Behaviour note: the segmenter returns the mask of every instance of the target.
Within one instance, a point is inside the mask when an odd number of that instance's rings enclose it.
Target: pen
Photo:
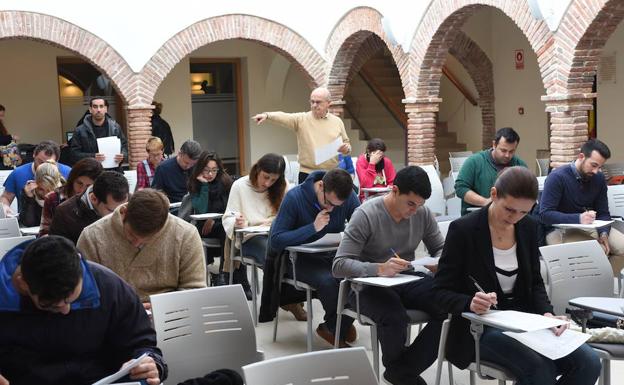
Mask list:
[[[319,204],[315,202],[314,205],[314,206],[317,210],[322,211],[322,209]]]
[[[477,289],[478,290],[483,293],[486,293],[483,289],[478,283],[475,278],[470,275],[468,276],[473,283],[474,285]],[[492,307],[495,309],[497,309],[497,306],[493,304],[492,303]]]
[[[402,259],[396,252],[393,248],[390,248],[390,250],[394,255],[397,258]]]

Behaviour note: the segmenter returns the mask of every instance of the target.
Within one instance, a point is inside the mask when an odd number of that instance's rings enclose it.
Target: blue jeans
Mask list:
[[[482,359],[502,366],[510,371],[518,380],[516,385],[547,385],[551,384],[564,385],[594,385],[600,374],[601,366],[599,358],[592,348],[585,344],[567,356],[556,360],[552,360],[543,356],[503,333],[498,329],[485,327],[480,343]],[[557,380],[558,375],[562,376]]]
[[[257,235],[247,240],[247,241],[242,244],[242,255],[246,257],[252,257],[263,267],[266,259],[267,242],[268,240],[268,235]]]

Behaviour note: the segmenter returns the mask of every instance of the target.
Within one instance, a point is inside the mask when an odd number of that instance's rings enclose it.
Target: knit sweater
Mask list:
[[[315,149],[321,147],[330,143],[337,138],[341,136],[344,143],[349,143],[349,139],[346,133],[344,125],[340,118],[328,112],[325,117],[319,119],[315,118],[312,111],[298,113],[271,112],[267,113],[268,120],[273,121],[294,131],[297,135],[298,155],[301,172],[309,173],[315,170],[329,170],[335,168],[338,164],[338,154],[334,157],[318,165],[315,162]]]
[[[86,258],[110,268],[134,288],[142,301],[148,301],[149,295],[179,290],[205,287],[206,271],[202,244],[199,234],[194,226],[170,214],[163,228],[150,239],[140,250],[133,246],[125,237],[120,209],[123,205],[116,209],[114,213],[103,218],[84,229],[76,245]]]

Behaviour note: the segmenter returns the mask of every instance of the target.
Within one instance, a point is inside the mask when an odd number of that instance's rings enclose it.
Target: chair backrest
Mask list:
[[[542,159],[536,159],[537,164],[539,171],[539,175],[537,176],[547,176],[549,172],[550,164],[550,159],[548,158],[544,158]]]
[[[544,187],[545,179],[546,181],[547,176],[539,176],[536,178],[538,182],[538,189],[539,191],[543,191]]]
[[[285,162],[285,179],[291,183],[298,184],[299,164],[297,160],[293,160],[292,159],[293,156],[296,158],[296,155],[289,155],[283,155]]]
[[[432,191],[430,198],[426,200],[425,205],[436,215],[446,215],[446,202],[444,197],[444,193],[442,183],[436,170],[433,165],[425,165],[421,166],[427,173],[431,186]]]
[[[454,181],[452,177],[448,176],[442,180],[443,190],[445,199],[446,198],[451,198],[451,197],[455,196]]]
[[[126,178],[128,182],[129,186],[129,190],[132,194],[134,192],[136,187],[137,181],[137,174],[136,170],[126,170],[125,172],[124,170],[124,175]]]
[[[440,221],[442,222],[438,222],[438,226],[441,233],[444,238],[446,238],[450,224],[453,221]]]
[[[450,216],[457,217],[461,216],[461,199],[457,197],[454,197],[447,199],[447,215]]]
[[[0,261],[6,253],[14,247],[25,241],[32,240],[36,238],[34,235],[32,236],[25,236],[6,238],[0,238]]]
[[[611,177],[624,175],[624,162],[613,162],[611,163],[605,163],[602,167],[601,169],[603,174],[604,174],[605,178],[611,178]]]
[[[4,218],[0,220],[0,238],[20,237],[21,233],[19,229],[19,224],[17,218]]]
[[[458,157],[454,158],[449,158],[452,173],[453,172],[457,172],[458,174],[460,170],[463,165],[468,158],[469,157]]]
[[[468,157],[474,153],[471,151],[456,151],[454,152],[449,152],[449,158],[457,158]]]
[[[317,384],[330,385],[334,384],[347,385],[378,385],[375,375],[363,347],[356,348],[335,349],[312,352],[281,357],[244,366],[245,381],[247,385],[308,385]]]
[[[608,202],[609,211],[612,216],[619,216],[624,217],[624,185],[610,185],[607,192]]]
[[[166,358],[169,369],[169,377],[167,383],[176,384],[190,378],[200,377],[214,370],[225,368],[235,370],[242,375],[242,366],[263,359],[263,353],[257,351],[255,331],[250,310],[241,286],[233,285],[172,292],[150,296],[154,324],[157,335],[157,343]]]
[[[575,242],[563,244],[539,247],[546,266],[549,285],[549,295],[556,314],[563,314],[570,299],[587,296],[610,297],[614,295],[614,287],[613,272],[607,257],[598,242],[594,240]]]

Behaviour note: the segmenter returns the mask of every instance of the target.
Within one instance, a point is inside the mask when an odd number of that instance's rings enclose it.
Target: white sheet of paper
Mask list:
[[[587,334],[571,330],[566,330],[560,336],[556,336],[550,329],[543,329],[530,332],[521,333],[507,332],[502,332],[510,337],[515,339],[533,350],[553,360],[559,359],[568,355],[585,343],[591,336]]]
[[[199,220],[214,219],[220,218],[224,215],[221,213],[206,213],[202,214],[194,214],[190,215],[191,218],[195,220]]]
[[[106,157],[102,164],[102,168],[114,168],[118,166],[114,159],[114,155],[121,154],[121,143],[119,138],[115,136],[97,138],[98,149],[99,153],[103,153]]]
[[[20,228],[21,233],[24,235],[38,235],[40,230],[40,227],[38,226],[34,226],[32,227],[26,227]]]
[[[181,207],[182,202],[177,202],[173,203],[170,203],[170,208],[177,208]]]
[[[481,315],[481,317],[502,328],[506,328],[518,330],[522,330],[526,332],[547,329],[565,324],[567,321],[535,314],[508,310],[503,311],[491,311],[485,314]]]
[[[420,266],[433,266],[438,265],[439,259],[439,257],[436,257],[426,256],[421,258],[417,258],[412,261],[411,260],[411,265],[415,267]]]
[[[363,192],[378,193],[389,192],[393,189],[390,187],[373,187],[369,188],[363,188],[361,189]]]
[[[251,226],[244,228],[235,230],[238,231],[248,233],[267,232],[271,231],[270,230],[270,226],[265,226],[260,225],[256,226]]]
[[[393,277],[367,277],[355,278],[351,280],[358,283],[359,283],[383,287],[389,287],[404,284],[418,280],[423,277],[411,275],[398,274]]]
[[[91,385],[106,385],[113,384],[117,380],[124,377],[129,374],[130,371],[135,367],[139,365],[140,361],[149,355],[145,353],[141,355],[141,356],[134,360],[128,365],[117,372],[98,381]]]
[[[317,166],[328,160],[332,158],[337,156],[338,152],[338,148],[343,144],[342,137],[338,137],[333,141],[321,147],[315,148],[315,162]]]
[[[336,246],[339,244],[342,238],[342,233],[328,233],[321,238],[313,242],[301,245],[305,247],[317,247]]]
[[[604,226],[609,225],[615,221],[611,220],[607,221],[603,220],[595,220],[593,223],[589,224],[555,224],[552,226],[565,229],[566,228],[586,229],[589,230],[599,228]]]

